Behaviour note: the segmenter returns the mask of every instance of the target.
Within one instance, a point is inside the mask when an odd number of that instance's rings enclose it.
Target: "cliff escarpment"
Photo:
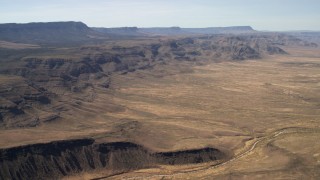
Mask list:
[[[200,163],[225,159],[226,155],[218,149],[207,147],[208,148],[169,152],[154,152],[140,145],[129,142],[120,142],[96,143],[94,139],[78,139],[74,140],[70,140],[58,141],[41,144],[36,144],[10,148],[0,150],[0,179],[11,179],[15,180],[34,179],[54,179],[73,174],[98,169],[106,169],[115,172],[126,172],[132,170],[155,166],[162,164],[170,165]]]

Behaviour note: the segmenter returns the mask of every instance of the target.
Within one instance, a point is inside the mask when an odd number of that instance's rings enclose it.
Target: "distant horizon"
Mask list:
[[[168,27],[177,26],[187,28],[218,27],[243,26],[249,25],[255,29],[261,31],[320,31],[320,0],[307,0],[303,1],[299,0],[246,0],[242,1],[236,0],[227,0],[223,1],[213,0],[177,0],[173,1],[167,0],[155,0],[151,1],[145,0],[107,0],[109,1],[93,0],[89,1],[83,0],[54,0],[50,1],[32,0],[28,1],[20,0],[1,0],[0,15],[0,23],[10,23],[47,22],[66,21],[71,20],[84,22],[90,27]]]
[[[114,27],[96,26],[90,26],[86,23],[81,21],[76,21],[68,20],[66,21],[53,21],[43,22],[45,21],[37,22],[26,22],[20,23],[16,22],[0,23],[1,24],[21,24],[40,23],[50,23],[69,22],[78,22],[83,23],[89,27],[90,28],[176,28],[183,28],[181,29],[188,28],[200,28],[198,29],[205,28],[219,28],[238,27],[250,27],[254,30],[256,31],[267,32],[320,32],[320,30],[310,30],[306,29],[294,30],[282,30],[277,31],[269,30],[259,30],[250,25],[240,25],[222,26],[218,26],[200,27],[189,27],[173,26],[160,26],[152,27],[144,26],[146,27],[136,26],[118,26]]]

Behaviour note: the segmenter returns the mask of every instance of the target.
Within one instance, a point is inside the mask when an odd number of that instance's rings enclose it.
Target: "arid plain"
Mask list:
[[[65,24],[56,24],[73,30],[76,25],[81,33],[86,32],[99,38],[87,40],[88,35],[77,35],[77,44],[54,44],[36,45],[27,40],[17,43],[3,41],[1,45],[0,90],[0,178],[9,179],[168,179],[316,179],[320,177],[320,89],[320,52],[317,46],[289,35],[273,33],[261,33],[253,32],[235,35],[227,34],[212,35],[148,36],[113,39],[99,34],[81,23],[69,22]]]
[[[159,66],[155,71],[137,71],[127,76],[120,75],[113,78],[113,103],[122,106],[122,111],[103,114],[109,117],[121,117],[123,122],[126,126],[118,133],[110,136],[126,136],[132,140],[153,149],[164,151],[173,150],[190,149],[202,147],[217,147],[232,154],[228,160],[216,166],[217,162],[194,165],[166,166],[144,169],[124,174],[110,177],[116,179],[240,179],[317,179],[320,175],[320,144],[318,140],[320,131],[319,121],[320,117],[320,83],[320,54],[318,49],[301,49],[291,48],[286,50],[290,55],[278,55],[258,60],[249,60],[241,62],[224,62],[211,64],[193,65],[178,68],[173,64]],[[85,173],[81,175],[84,179],[104,177],[107,172],[100,171],[92,173]],[[104,99],[110,97],[101,95],[98,101],[103,103]],[[103,118],[97,118],[96,124],[103,124]],[[95,105],[89,107],[94,111]]]

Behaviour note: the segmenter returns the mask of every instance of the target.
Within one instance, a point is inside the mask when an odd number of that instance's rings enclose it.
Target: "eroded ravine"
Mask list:
[[[41,144],[36,144],[10,148],[0,150],[0,179],[58,179],[68,175],[99,169],[105,169],[117,172],[126,172],[133,170],[150,167],[160,164],[172,165],[181,164],[199,163],[220,160],[226,157],[226,154],[217,149],[208,147],[207,148],[170,152],[154,152],[140,145],[129,142],[118,142],[98,143],[93,139],[78,139],[76,140],[70,140],[58,141]]]

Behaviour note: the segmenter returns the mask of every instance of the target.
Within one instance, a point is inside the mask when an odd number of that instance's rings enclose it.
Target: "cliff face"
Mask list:
[[[199,163],[218,160],[221,160],[227,156],[224,153],[214,148],[208,148],[174,152],[153,152],[137,144],[127,142],[97,143],[92,139],[79,139],[75,140],[59,141],[43,144],[38,144],[23,146],[0,150],[0,179],[14,179],[18,180],[29,179],[56,179],[70,174],[104,168],[116,172],[124,172],[132,170],[154,166],[158,164],[166,164],[171,165],[180,164]]]

